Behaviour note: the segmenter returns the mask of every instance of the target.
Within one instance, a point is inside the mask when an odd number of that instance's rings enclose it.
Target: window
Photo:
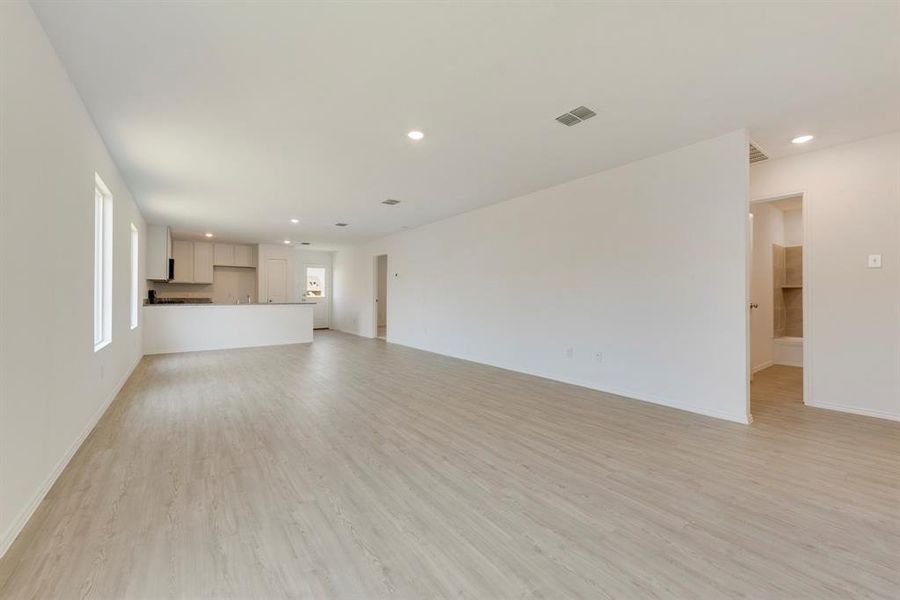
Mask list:
[[[130,326],[133,330],[138,327],[139,309],[139,234],[137,227],[131,222],[131,274],[130,321]]]
[[[108,189],[99,176],[95,173],[95,191],[94,206],[95,210],[94,257],[94,350],[97,351],[109,344],[112,337],[112,196]]]
[[[305,295],[308,297],[325,297],[325,267],[306,267],[306,284]]]

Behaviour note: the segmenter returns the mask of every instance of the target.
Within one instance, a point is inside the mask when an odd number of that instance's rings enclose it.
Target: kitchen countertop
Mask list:
[[[145,307],[150,306],[181,307],[210,307],[233,306],[252,306],[295,305],[314,305],[318,303],[314,302],[276,302],[262,303],[258,302],[252,303],[241,303],[237,304],[231,303],[180,303],[168,302],[166,303],[144,304]]]

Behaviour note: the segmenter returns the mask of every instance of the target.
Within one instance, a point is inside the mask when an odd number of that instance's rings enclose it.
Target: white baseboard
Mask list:
[[[896,421],[900,421],[900,413],[895,413],[870,409],[849,406],[836,404],[825,403],[807,402],[806,405],[810,407],[818,408],[854,414],[871,417]]]
[[[772,360],[768,360],[752,368],[752,372],[755,373],[770,367],[774,365],[774,363]]]
[[[785,366],[802,368],[803,366],[802,361],[780,360],[773,363],[781,366]]]
[[[87,424],[54,467],[48,476],[36,491],[31,500],[10,525],[0,538],[0,559],[5,554],[23,529],[60,475],[109,407],[144,356],[140,355],[130,367],[101,405],[90,418]]]
[[[458,356],[392,340],[392,343],[449,357],[530,375],[624,397],[630,399],[664,406],[702,415],[744,424],[749,424],[753,421],[749,413],[734,414],[730,412],[711,409],[676,400],[638,392],[631,390],[606,386],[601,387],[592,382],[587,382],[546,373],[512,368],[503,364],[479,361],[463,356]]]

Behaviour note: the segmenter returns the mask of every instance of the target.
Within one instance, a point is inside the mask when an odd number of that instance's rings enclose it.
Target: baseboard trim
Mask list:
[[[0,559],[4,556],[30,519],[65,468],[115,399],[144,356],[140,355],[134,362],[101,405],[91,417],[85,427],[71,445],[33,496],[31,501],[18,515],[0,538]]]
[[[775,361],[772,363],[776,365],[802,368],[803,366],[802,362],[783,360],[781,361]]]
[[[738,414],[706,408],[679,401],[648,394],[640,393],[628,389],[605,386],[601,387],[593,383],[558,376],[536,371],[529,371],[513,368],[503,364],[479,361],[466,357],[436,351],[392,340],[395,344],[437,354],[506,370],[513,372],[525,374],[619,396],[629,399],[668,407],[692,413],[747,425],[753,421],[749,413]]]
[[[752,372],[755,373],[770,367],[774,365],[775,364],[772,360],[768,360],[758,365],[753,367]]]
[[[884,411],[875,410],[836,404],[812,402],[807,402],[806,406],[864,416],[890,420],[895,421],[900,421],[900,414]]]

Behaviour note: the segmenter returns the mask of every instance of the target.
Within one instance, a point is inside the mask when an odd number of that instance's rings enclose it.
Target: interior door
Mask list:
[[[270,303],[287,302],[287,260],[269,258],[266,262],[266,301]]]
[[[314,329],[330,328],[330,307],[329,270],[326,266],[317,264],[305,264],[304,267],[303,296],[306,302],[315,302],[313,321]]]
[[[747,363],[747,371],[751,384],[753,379],[752,344],[752,322],[754,315],[754,309],[758,308],[757,304],[753,302],[752,276],[754,243],[753,245],[754,233],[754,215],[750,212],[748,215],[746,273],[747,302],[749,315],[747,321],[747,341],[746,345]]]

